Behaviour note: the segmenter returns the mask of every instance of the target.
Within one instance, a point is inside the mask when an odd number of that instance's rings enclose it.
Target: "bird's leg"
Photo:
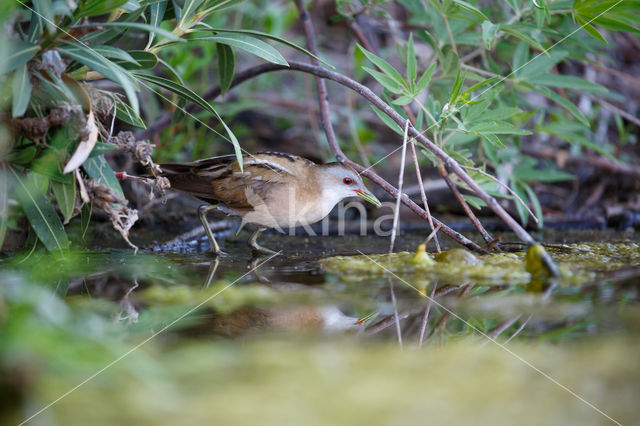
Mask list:
[[[206,213],[217,208],[216,205],[203,204],[198,207],[198,215],[208,237],[210,243],[211,249],[214,255],[221,255],[222,253],[218,244],[209,225],[208,221],[206,217]]]
[[[248,241],[248,245],[254,250],[261,253],[270,254],[275,254],[278,253],[274,251],[269,249],[262,246],[257,243],[257,239],[259,235],[262,231],[266,229],[267,228],[258,228],[252,235],[249,239]]]

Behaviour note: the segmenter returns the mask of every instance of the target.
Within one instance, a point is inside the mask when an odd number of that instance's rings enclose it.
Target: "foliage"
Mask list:
[[[266,9],[261,3],[221,0],[152,1],[113,1],[83,0],[76,2],[37,0],[28,3],[2,4],[5,36],[0,41],[0,82],[4,96],[0,176],[4,190],[0,192],[0,243],[10,229],[20,228],[20,216],[25,214],[33,232],[49,250],[66,249],[72,242],[65,234],[65,225],[90,205],[105,210],[125,239],[138,214],[129,207],[105,154],[115,148],[133,153],[139,148],[148,154],[134,158],[153,170],[148,144],[126,145],[117,129],[143,128],[167,109],[173,111],[173,122],[182,124],[180,134],[165,133],[159,142],[161,158],[173,158],[183,149],[196,156],[219,152],[211,147],[211,132],[239,157],[243,149],[226,121],[239,110],[257,106],[253,97],[212,105],[200,96],[214,75],[223,95],[230,89],[239,61],[249,58],[287,66],[283,51],[312,55],[298,44],[304,41],[288,33],[299,14],[291,2],[274,2]],[[638,35],[638,2],[607,0],[508,1],[504,4],[456,0],[401,0],[397,3],[378,0],[339,0],[333,18],[355,24],[360,16],[389,24],[392,8],[403,8],[408,16],[404,32],[396,32],[380,53],[357,47],[353,57],[355,75],[376,89],[379,83],[390,106],[408,119],[415,114],[415,126],[463,166],[477,168],[469,173],[491,195],[514,198],[483,172],[491,171],[529,206],[541,222],[542,210],[532,186],[535,182],[567,180],[573,177],[523,153],[532,135],[545,135],[568,142],[574,154],[589,151],[617,160],[612,142],[594,139],[593,125],[598,110],[575,106],[579,99],[589,99],[597,105],[603,99],[620,99],[620,95],[577,74],[594,62],[607,63],[605,48],[616,30]],[[375,140],[375,134],[357,117],[349,117],[350,130],[356,141],[350,155]],[[623,140],[633,140],[617,115],[614,128]],[[396,132],[401,130],[381,110],[374,109],[377,115]],[[527,222],[530,210],[515,202],[522,221]],[[421,152],[442,171],[445,167],[426,149]],[[198,105],[203,112],[185,115],[186,103]],[[475,197],[464,196],[475,208],[484,204]],[[267,80],[262,87],[274,87],[273,80]],[[254,88],[242,89],[249,95]]]
[[[235,49],[241,49],[267,61],[287,65],[286,61],[276,49],[262,39],[276,41],[306,52],[291,42],[269,34],[251,30],[214,28],[206,22],[223,23],[227,9],[241,1],[195,0],[180,2],[159,1],[155,2],[86,0],[75,3],[46,0],[38,0],[28,4],[20,4],[8,14],[4,27],[8,33],[0,42],[6,59],[0,66],[3,90],[13,86],[11,101],[5,108],[12,115],[7,124],[13,136],[1,145],[3,154],[1,171],[3,180],[9,190],[2,192],[0,246],[9,226],[15,226],[16,211],[7,207],[11,198],[17,199],[35,234],[49,251],[65,249],[70,245],[62,221],[56,212],[57,207],[66,223],[81,212],[83,205],[99,198],[110,216],[127,241],[128,230],[137,217],[135,210],[127,209],[120,184],[103,155],[117,146],[117,137],[113,132],[115,122],[144,129],[145,123],[140,106],[141,93],[155,92],[179,111],[188,101],[199,105],[222,126],[222,134],[201,121],[207,127],[232,144],[236,157],[243,155],[238,140],[214,107],[188,86],[180,74],[163,56],[165,51],[176,45],[184,46],[203,40],[217,48],[219,78],[225,90],[229,88],[235,69]],[[97,89],[93,82],[105,79],[114,84],[105,90]],[[139,159],[145,164],[153,166],[149,158]],[[92,178],[97,185],[89,185]]]
[[[407,22],[412,30],[405,42],[397,41],[398,58],[389,51],[382,55],[367,51],[362,45],[355,53],[355,64],[382,86],[386,98],[398,113],[408,118],[406,107],[417,107],[416,126],[441,148],[464,166],[480,165],[494,170],[501,181],[507,182],[513,191],[533,206],[540,223],[542,219],[540,204],[531,186],[532,182],[565,180],[573,177],[548,165],[540,168],[536,160],[524,154],[521,149],[527,135],[544,133],[565,140],[576,152],[590,150],[613,159],[613,145],[607,140],[594,142],[591,127],[597,113],[579,109],[574,103],[583,96],[596,101],[622,97],[607,88],[581,77],[561,73],[563,69],[588,67],[592,62],[606,62],[604,31],[626,31],[638,35],[640,8],[635,1],[554,1],[528,2],[512,0],[505,3],[486,3],[451,0],[400,0],[409,17]],[[354,21],[358,15],[379,8],[379,2],[359,1],[342,1],[340,10],[345,18]],[[483,175],[470,173],[492,195],[509,197],[505,191]],[[430,58],[417,56],[415,46],[418,42],[434,51]],[[378,116],[395,132],[402,134],[402,129],[376,108]],[[521,204],[515,203],[522,221],[527,223],[529,213]],[[531,94],[536,92],[547,98],[547,103],[532,102]],[[424,152],[439,169],[445,167],[426,148]],[[477,208],[484,204],[480,199],[468,197]],[[393,65],[398,59],[405,62],[403,69]],[[470,64],[475,58],[482,58],[478,67]],[[375,66],[370,68],[363,59]]]

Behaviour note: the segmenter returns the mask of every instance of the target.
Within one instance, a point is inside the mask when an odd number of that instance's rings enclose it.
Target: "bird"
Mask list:
[[[263,152],[242,156],[242,170],[236,155],[225,155],[184,163],[169,163],[159,164],[161,176],[168,179],[172,188],[192,195],[208,203],[198,206],[198,215],[208,237],[213,254],[219,256],[222,252],[209,226],[206,214],[216,209],[230,215],[240,216],[242,220],[240,229],[246,224],[256,225],[257,229],[248,240],[248,244],[255,252],[272,254],[276,252],[258,244],[257,239],[261,232],[268,228],[282,229],[313,224],[327,216],[335,205],[344,199],[358,196],[378,207],[382,204],[365,185],[360,175],[352,168],[340,162],[320,164],[299,156],[281,152]]]

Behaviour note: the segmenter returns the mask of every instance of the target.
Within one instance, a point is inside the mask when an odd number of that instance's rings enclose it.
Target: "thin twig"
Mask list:
[[[477,218],[460,192],[457,187],[448,176],[448,171],[446,167],[442,167],[440,170],[441,177],[445,180],[449,188],[453,193],[456,199],[463,209],[475,227],[480,233],[485,241],[488,243],[494,240],[492,236],[486,231],[481,223]]]
[[[516,192],[513,191],[509,186],[502,182],[498,179],[490,174],[485,172],[478,168],[469,166],[461,165],[461,167],[465,169],[474,171],[494,181],[506,189],[510,194],[514,196],[519,203],[527,210],[536,223],[540,223],[539,222],[536,216],[529,207]]]
[[[429,207],[425,191],[420,169],[418,160],[415,148],[415,142],[412,137],[411,142],[411,150],[419,188],[424,210],[425,210],[431,230],[436,247],[438,253],[441,251],[436,229],[434,226]]]
[[[399,124],[404,125],[406,119],[400,115],[368,88],[346,76],[319,66],[315,66],[295,61],[289,61],[289,66],[268,63],[257,66],[238,74],[232,83],[232,87],[257,75],[267,72],[285,70],[294,70],[313,74],[319,77],[332,80],[355,91],[381,110]],[[475,192],[514,232],[522,240],[527,243],[534,243],[535,241],[497,202],[494,198],[481,189],[460,166],[457,162],[415,128],[410,125],[409,134],[422,144],[439,158]],[[394,197],[397,196],[397,189],[375,173],[347,159],[339,147],[334,134],[333,138],[328,137],[329,145],[332,151],[338,160],[343,162],[373,181]],[[442,231],[460,243],[473,250],[482,251],[479,246],[446,226],[442,226]],[[402,199],[403,203],[421,217],[427,220],[426,212],[403,194]],[[155,131],[163,126],[157,123],[153,125]],[[213,88],[210,93],[215,94],[220,88]],[[171,122],[169,117],[165,126]],[[434,222],[437,226],[438,222],[434,217]]]
[[[397,228],[399,223],[399,219],[400,205],[403,183],[405,163],[406,159],[406,152],[408,128],[410,123],[408,119],[405,125],[404,132],[404,136],[402,150],[401,162],[398,179],[398,194],[396,200],[396,202],[390,239],[389,255],[393,252],[395,240],[397,233]]]

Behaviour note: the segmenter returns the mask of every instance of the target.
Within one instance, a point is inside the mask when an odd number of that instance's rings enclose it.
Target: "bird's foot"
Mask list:
[[[262,246],[256,243],[252,244],[249,244],[249,245],[255,253],[262,254],[272,255],[279,254],[279,252],[277,252]]]

